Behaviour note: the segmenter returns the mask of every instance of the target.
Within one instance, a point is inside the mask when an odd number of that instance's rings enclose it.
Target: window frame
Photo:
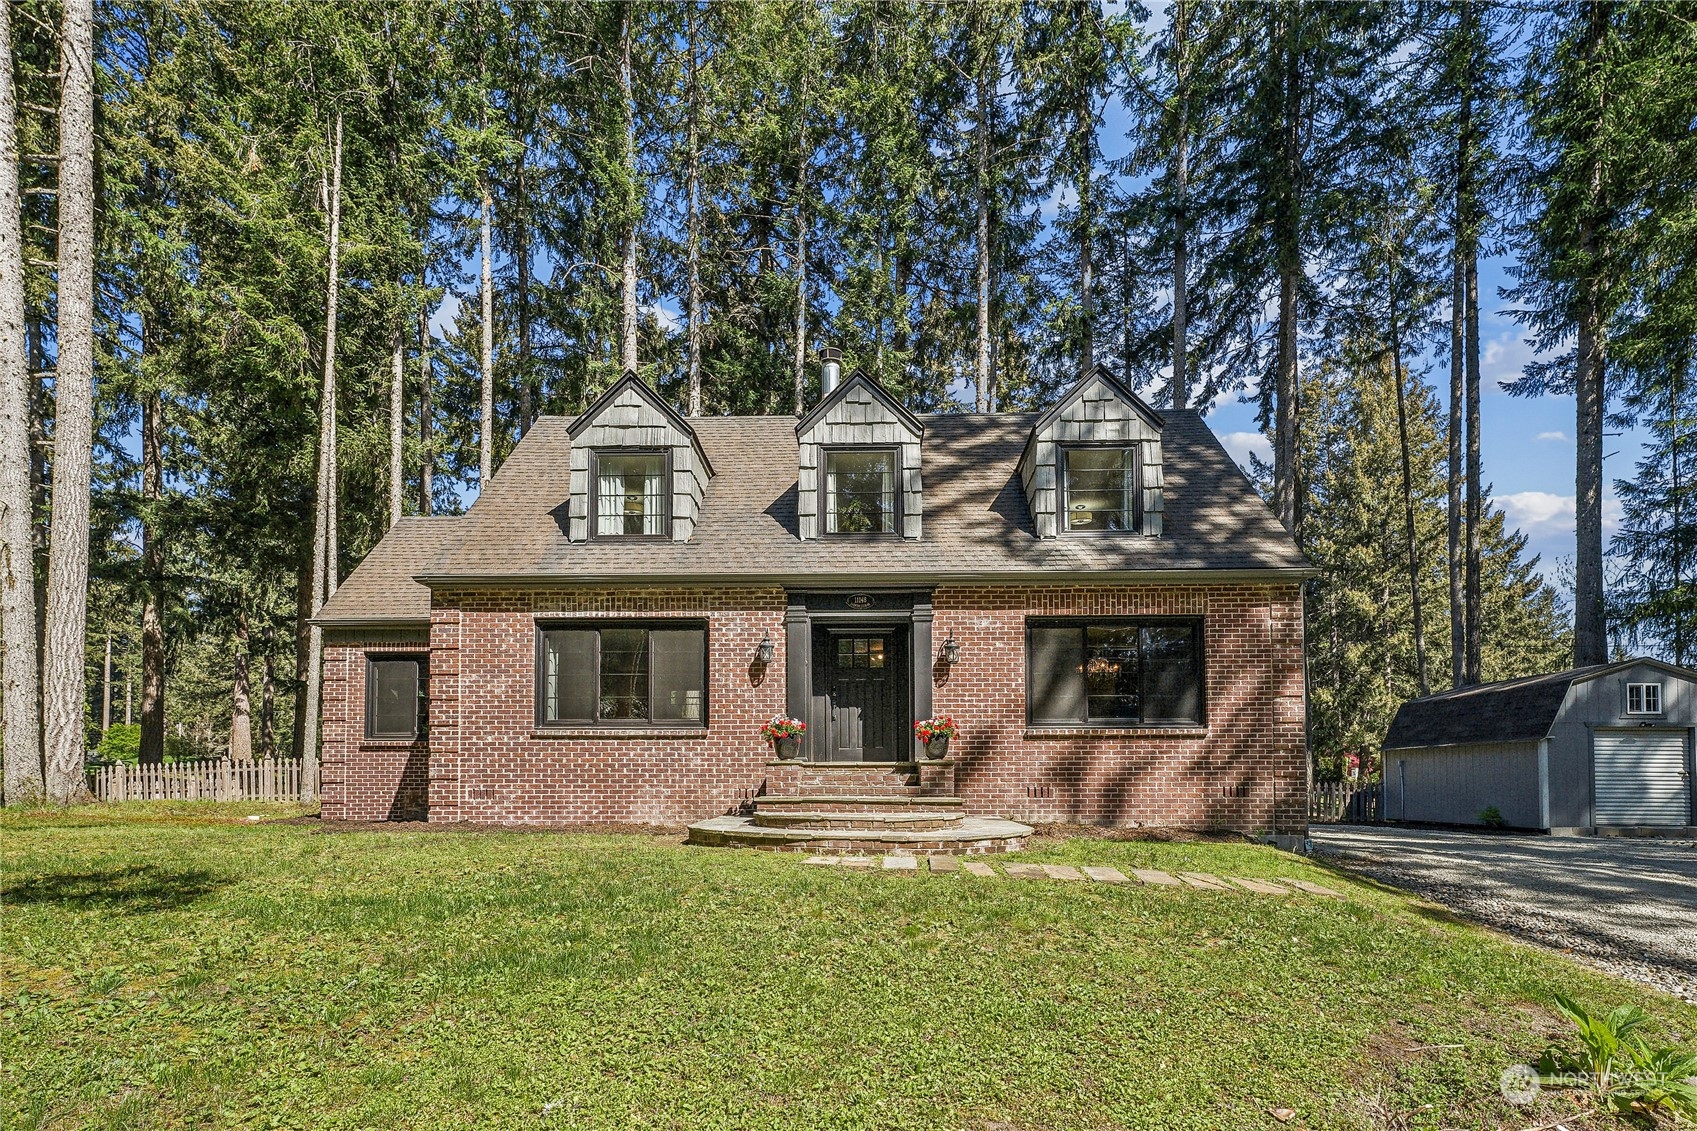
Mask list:
[[[818,528],[822,538],[853,540],[889,540],[902,538],[905,515],[903,495],[903,471],[900,446],[892,444],[839,444],[820,446],[819,462],[817,470],[817,514]],[[892,461],[893,503],[893,522],[891,531],[840,532],[830,529],[828,461],[833,454],[880,453],[889,455]]]
[[[1056,443],[1056,468],[1057,530],[1061,535],[1085,537],[1134,535],[1141,534],[1144,528],[1142,443],[1138,441],[1069,441]],[[1133,481],[1131,507],[1130,528],[1125,530],[1091,529],[1073,529],[1070,525],[1070,490],[1069,457],[1073,451],[1097,451],[1101,450],[1123,450],[1131,453]]]
[[[674,482],[673,453],[670,447],[645,446],[633,447],[603,446],[590,449],[588,468],[588,538],[594,540],[631,542],[636,541],[670,541],[672,536]],[[599,534],[599,465],[603,454],[618,456],[659,456],[663,460],[661,501],[662,505],[661,532],[654,534]]]
[[[1665,712],[1665,684],[1661,682],[1627,682],[1626,687],[1626,714],[1632,716],[1662,716]],[[1632,697],[1635,690],[1640,691],[1641,707],[1637,709],[1632,708]],[[1645,692],[1654,687],[1655,708],[1651,709],[1646,705],[1650,696]]]
[[[1076,616],[1028,616],[1025,621],[1024,664],[1025,726],[1032,730],[1089,730],[1096,731],[1193,730],[1207,727],[1209,711],[1205,638],[1205,618],[1198,616],[1151,615],[1145,616],[1082,617]],[[1085,715],[1069,721],[1036,718],[1032,698],[1032,633],[1036,628],[1074,628],[1079,631],[1082,651],[1085,631],[1088,627],[1133,628],[1185,626],[1191,628],[1193,635],[1198,702],[1197,716],[1194,720],[1182,719],[1130,720],[1088,716],[1088,684],[1084,694]]]
[[[364,716],[361,738],[368,742],[403,742],[414,743],[428,738],[428,717],[429,687],[428,657],[425,653],[405,652],[364,652],[366,670]],[[412,662],[416,669],[416,702],[413,730],[409,733],[378,733],[375,728],[376,664],[394,662]]]
[[[539,730],[621,729],[625,730],[706,731],[709,727],[711,631],[710,623],[704,618],[610,618],[582,619],[538,618],[535,624],[533,701],[534,726]],[[650,634],[656,630],[698,630],[702,632],[701,681],[702,695],[700,720],[653,720],[652,715],[655,698],[654,669],[650,642],[648,672],[649,719],[550,719],[546,717],[546,633],[550,631],[589,631],[595,634],[593,662],[594,682],[592,700],[598,712],[601,701],[601,632],[608,629],[623,630],[640,629]]]

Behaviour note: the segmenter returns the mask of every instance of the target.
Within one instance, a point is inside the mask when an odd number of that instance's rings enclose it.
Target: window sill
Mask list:
[[[1210,737],[1209,727],[1202,726],[1147,724],[1121,725],[1027,726],[1022,736],[1027,739],[1084,738],[1115,736],[1150,738],[1199,739]]]
[[[360,748],[406,748],[427,743],[427,738],[421,735],[404,738],[376,738],[368,737],[360,739],[358,744]]]
[[[541,739],[601,738],[614,739],[661,739],[702,738],[707,736],[709,732],[707,727],[604,727],[582,726],[546,726],[533,728],[529,737]]]
[[[916,769],[919,764],[912,761],[896,762],[848,762],[812,761],[805,759],[777,759],[766,762],[769,767],[793,767],[809,769],[858,770],[869,772],[910,772]],[[935,760],[932,764],[941,764],[943,760]]]

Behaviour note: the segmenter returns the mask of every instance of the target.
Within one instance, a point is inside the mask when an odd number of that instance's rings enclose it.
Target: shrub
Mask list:
[[[141,728],[139,724],[114,724],[108,728],[98,744],[97,751],[102,760],[112,762],[124,762],[133,765],[138,761]]]
[[[1505,827],[1505,821],[1499,809],[1494,806],[1487,806],[1479,815],[1479,822],[1487,827],[1499,829]]]

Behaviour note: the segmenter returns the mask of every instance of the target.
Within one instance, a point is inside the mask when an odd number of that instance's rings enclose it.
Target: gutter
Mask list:
[[[765,584],[797,588],[841,587],[862,590],[896,589],[950,583],[1013,585],[1065,584],[1174,584],[1197,585],[1248,582],[1297,582],[1320,576],[1317,568],[1308,566],[1243,570],[1053,571],[935,571],[908,573],[865,571],[844,574],[743,572],[726,574],[697,572],[676,574],[525,574],[521,575],[417,574],[411,579],[430,588],[536,585],[582,586],[607,585],[634,587],[676,585],[729,584],[746,587]]]

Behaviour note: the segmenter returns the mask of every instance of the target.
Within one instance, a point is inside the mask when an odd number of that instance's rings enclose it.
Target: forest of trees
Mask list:
[[[630,369],[688,413],[792,413],[816,395],[815,350],[830,344],[918,412],[1042,407],[1091,363],[1111,366],[1158,405],[1203,409],[1236,397],[1255,403],[1273,458],[1256,469],[1269,503],[1324,573],[1309,589],[1315,755],[1372,752],[1398,702],[1425,691],[1649,650],[1685,662],[1697,643],[1694,351],[1697,321],[1697,3],[1255,3],[1179,0],[1153,11],[1090,0],[805,0],[276,4],[199,0],[18,0],[5,6],[0,83],[0,510],[6,800],[76,796],[84,747],[102,741],[151,761],[177,751],[246,758],[314,743],[315,610],[399,514],[456,512],[540,414],[573,414]],[[1557,595],[1493,505],[1480,468],[1481,307],[1513,310],[1539,354],[1510,392],[1575,397],[1577,521],[1572,593]],[[1620,490],[1626,522],[1607,546],[1602,525],[1606,428],[1645,425],[1652,440]],[[1512,263],[1508,294],[1479,293],[1480,261]]]

